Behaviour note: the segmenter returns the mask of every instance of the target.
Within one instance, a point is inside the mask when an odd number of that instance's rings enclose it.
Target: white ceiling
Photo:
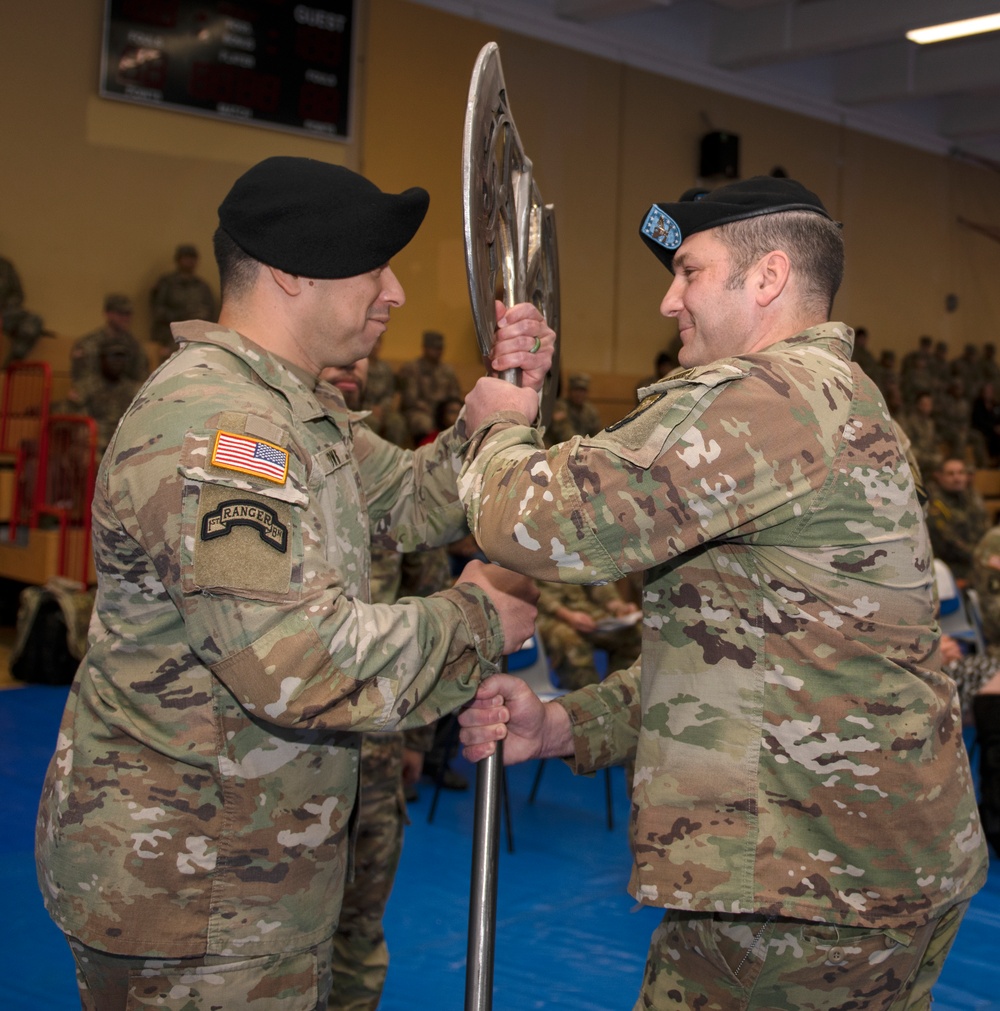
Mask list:
[[[933,152],[958,152],[1000,163],[1000,32],[924,46],[906,41],[904,31],[937,23],[1000,12],[999,0],[412,0],[417,3],[679,79],[844,125]]]

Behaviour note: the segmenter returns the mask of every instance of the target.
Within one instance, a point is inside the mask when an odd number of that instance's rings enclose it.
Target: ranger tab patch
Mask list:
[[[286,526],[280,522],[275,510],[257,501],[244,499],[234,499],[220,502],[216,509],[204,515],[201,530],[201,540],[206,541],[229,535],[233,526],[248,526],[257,530],[261,540],[283,553],[287,550],[288,531]]]
[[[661,246],[669,250],[676,250],[681,245],[682,239],[681,231],[677,223],[664,211],[659,206],[654,204],[646,216],[641,229],[642,233]]]
[[[216,466],[260,477],[278,484],[284,484],[287,478],[288,466],[288,452],[280,447],[260,439],[235,434],[219,430],[217,433],[210,462]]]

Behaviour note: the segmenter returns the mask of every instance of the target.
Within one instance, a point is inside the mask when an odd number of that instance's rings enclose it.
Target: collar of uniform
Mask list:
[[[315,420],[325,415],[339,422],[347,413],[346,405],[342,405],[342,413],[329,409],[335,405],[322,404],[315,394],[316,379],[303,370],[262,347],[236,331],[205,321],[194,320],[171,324],[171,331],[179,344],[194,343],[209,344],[223,348],[238,357],[267,385],[283,395],[289,402],[295,415],[304,421]]]
[[[853,352],[854,330],[843,322],[827,322],[804,330],[781,341],[776,342],[753,354],[765,354],[770,350],[798,344],[823,345],[832,353],[839,357],[849,361]]]

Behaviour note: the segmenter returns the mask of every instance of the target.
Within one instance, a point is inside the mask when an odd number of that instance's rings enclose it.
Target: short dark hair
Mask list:
[[[235,299],[247,294],[253,286],[261,266],[260,262],[247,254],[220,225],[213,234],[213,248],[220,276],[220,286],[223,299]]]
[[[792,269],[804,279],[803,293],[810,307],[828,317],[843,277],[844,265],[844,245],[840,226],[825,216],[807,211],[794,210],[757,216],[720,225],[715,230],[719,239],[728,247],[731,257],[731,267],[726,286],[736,289],[743,284],[751,268],[761,257],[774,250],[782,250],[789,255]]]

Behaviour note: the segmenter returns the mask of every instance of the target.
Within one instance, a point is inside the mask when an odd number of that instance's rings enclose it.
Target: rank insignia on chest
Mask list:
[[[288,466],[288,452],[280,447],[260,439],[235,434],[219,430],[216,435],[210,461],[212,465],[259,477],[278,484],[284,484],[287,478]]]

